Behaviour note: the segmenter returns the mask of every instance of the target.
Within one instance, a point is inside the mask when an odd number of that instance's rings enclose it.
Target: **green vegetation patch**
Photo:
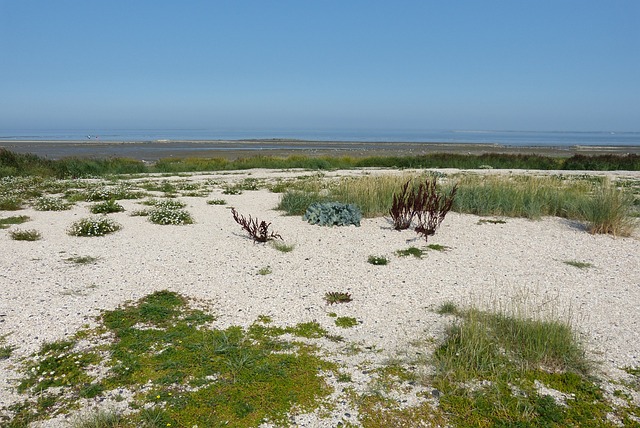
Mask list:
[[[373,265],[386,265],[389,263],[389,259],[384,256],[378,256],[370,255],[368,258],[368,263],[372,264]]]
[[[30,220],[30,217],[24,215],[22,216],[13,216],[4,218],[0,218],[0,229],[5,229],[9,227],[10,225],[15,224],[21,224]]]
[[[124,211],[124,207],[116,202],[112,198],[111,200],[105,201],[95,204],[90,207],[90,212],[93,214],[106,214],[111,213],[120,212]]]
[[[34,241],[42,239],[41,233],[34,229],[25,230],[15,229],[10,231],[9,230],[9,234],[13,240],[24,241]]]
[[[349,328],[357,326],[359,322],[356,318],[352,317],[337,317],[334,322],[336,326],[337,326],[341,328]]]
[[[1,410],[0,421],[7,426],[23,426],[73,409],[81,398],[100,398],[115,390],[131,392],[129,407],[134,410],[131,414],[118,415],[118,427],[138,427],[154,421],[153,426],[193,427],[222,426],[255,427],[266,421],[279,425],[287,424],[289,413],[313,411],[332,390],[321,375],[321,371],[336,370],[335,366],[317,357],[314,346],[283,340],[280,336],[286,333],[309,338],[323,337],[326,333],[317,323],[311,322],[287,328],[278,328],[267,325],[270,319],[264,317],[249,328],[231,327],[221,330],[210,328],[212,316],[198,309],[192,309],[185,297],[169,291],[159,291],[130,304],[103,313],[99,318],[100,326],[95,330],[82,332],[82,341],[75,338],[43,345],[40,351],[24,361],[19,389],[26,397],[23,402]]]
[[[396,251],[396,255],[400,256],[401,257],[413,256],[417,258],[420,258],[427,252],[423,249],[419,249],[421,248],[410,246],[412,247],[406,248],[408,249],[400,250]]]

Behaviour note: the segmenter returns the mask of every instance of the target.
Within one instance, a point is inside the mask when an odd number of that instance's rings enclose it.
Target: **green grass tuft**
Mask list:
[[[39,231],[33,229],[27,230],[14,229],[14,230],[9,231],[9,234],[13,240],[24,241],[33,241],[40,240],[42,237]]]
[[[593,264],[587,262],[583,262],[572,260],[568,260],[563,262],[563,263],[580,269],[584,269],[588,268],[593,267]]]
[[[30,220],[30,217],[24,215],[22,216],[13,216],[4,218],[0,218],[0,229],[4,229],[9,227],[10,225],[15,224],[21,224]]]
[[[421,258],[425,253],[425,250],[415,247],[414,248],[413,246],[406,249],[396,251],[396,255],[400,256],[401,257],[413,256],[417,258]]]
[[[386,265],[390,262],[389,261],[385,256],[376,256],[372,255],[368,257],[368,263],[372,264],[373,265]]]

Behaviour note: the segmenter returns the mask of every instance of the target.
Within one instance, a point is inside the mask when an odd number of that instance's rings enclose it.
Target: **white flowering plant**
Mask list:
[[[68,230],[68,234],[74,236],[90,237],[97,236],[103,236],[107,234],[115,232],[121,229],[121,225],[107,217],[94,217],[90,218],[84,218],[74,222]]]
[[[45,196],[38,198],[34,201],[33,208],[38,211],[61,211],[70,209],[73,204],[59,197]]]

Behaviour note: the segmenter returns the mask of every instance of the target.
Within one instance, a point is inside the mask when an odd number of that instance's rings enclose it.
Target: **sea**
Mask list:
[[[360,129],[338,130],[315,130],[311,129],[291,130],[273,129],[251,130],[225,129],[50,129],[36,130],[14,129],[0,129],[0,143],[25,140],[34,141],[88,141],[149,142],[160,141],[263,140],[292,140],[315,141],[366,142],[456,143],[493,144],[508,146],[536,146],[549,147],[586,146],[640,146],[640,132],[592,131],[588,132],[566,131],[473,130],[378,130]]]

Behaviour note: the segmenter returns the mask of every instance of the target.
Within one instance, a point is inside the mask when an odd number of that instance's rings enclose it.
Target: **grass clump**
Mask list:
[[[446,251],[450,248],[448,247],[443,245],[437,244],[430,244],[426,246],[428,247],[427,248],[435,251],[439,251],[441,252]]]
[[[120,212],[124,211],[124,207],[116,202],[116,201],[112,199],[110,200],[95,204],[91,206],[90,211],[93,214],[104,214]]]
[[[64,199],[57,197],[44,196],[36,199],[33,205],[34,209],[40,211],[58,211],[69,210],[73,204],[69,202]]]
[[[87,414],[75,418],[71,423],[71,428],[125,428],[125,419],[121,414],[114,410],[100,409]]]
[[[11,346],[5,345],[6,337],[7,336],[0,336],[0,361],[3,360],[10,358],[13,352],[14,348],[15,347]]]
[[[41,233],[36,230],[32,229],[26,230],[14,229],[9,232],[9,234],[13,240],[24,241],[34,241],[42,239]]]
[[[11,195],[6,196],[0,195],[0,210],[7,211],[14,211],[22,209],[23,200],[15,196],[9,196]]]
[[[387,265],[389,262],[388,258],[384,256],[378,256],[370,255],[368,258],[368,263],[372,264],[373,265]]]
[[[247,329],[233,326],[223,330],[210,328],[212,317],[201,310],[191,308],[186,297],[168,291],[159,291],[127,305],[105,312],[98,318],[100,328],[85,333],[84,343],[100,342],[103,337],[102,344],[79,349],[78,342],[74,339],[44,345],[39,352],[25,361],[18,390],[26,396],[23,403],[0,411],[0,420],[12,426],[23,426],[67,411],[77,405],[82,397],[93,397],[99,401],[116,391],[127,390],[132,392],[127,399],[130,412],[120,415],[118,426],[138,426],[207,427],[220,426],[255,427],[267,421],[279,426],[286,425],[291,414],[313,412],[332,391],[322,376],[323,371],[337,371],[336,366],[317,357],[314,346],[286,341],[280,337],[286,333],[312,338],[322,337],[327,333],[314,322],[301,324],[287,329],[256,323]],[[46,405],[36,403],[45,396],[50,397]],[[103,375],[96,378],[96,367]],[[86,420],[94,420],[92,414]]]
[[[121,225],[106,217],[95,217],[91,218],[87,218],[81,219],[73,223],[67,231],[69,235],[84,237],[103,236],[117,231],[121,229]]]
[[[12,216],[4,218],[0,218],[0,229],[5,229],[9,227],[10,225],[15,224],[21,224],[26,222],[30,220],[30,217],[26,216]]]
[[[636,221],[632,217],[633,205],[634,197],[621,190],[615,188],[610,185],[605,185],[595,191],[595,193],[578,209],[587,223],[588,231],[593,234],[610,234],[616,236],[630,236],[636,225]]]

